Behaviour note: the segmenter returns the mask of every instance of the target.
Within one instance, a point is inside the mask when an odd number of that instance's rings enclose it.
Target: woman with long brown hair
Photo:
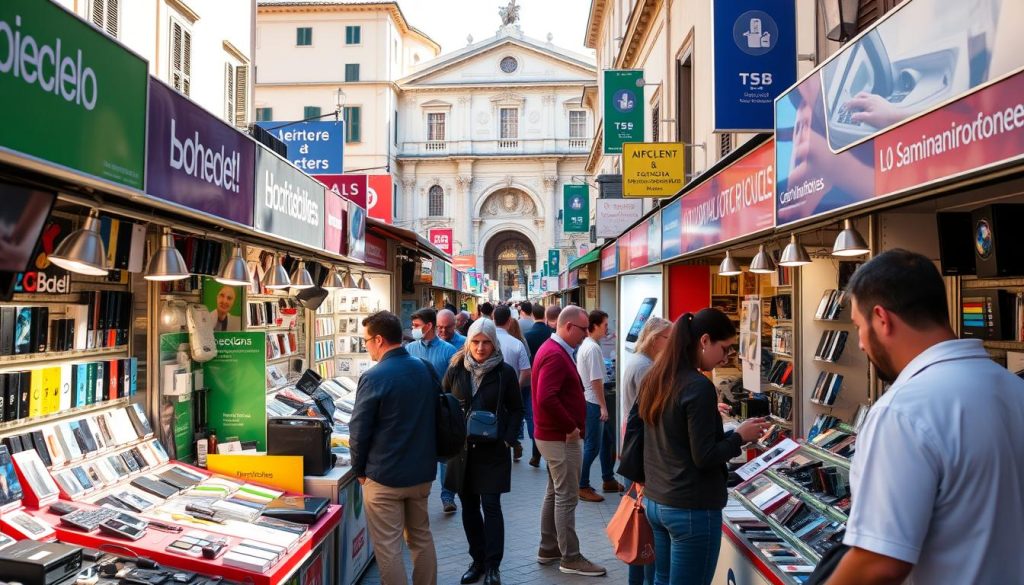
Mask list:
[[[736,335],[735,327],[726,315],[716,309],[706,308],[695,314],[688,313],[679,318],[672,327],[668,348],[660,356],[642,381],[639,396],[639,413],[644,423],[644,467],[646,475],[644,490],[646,514],[654,533],[655,549],[655,583],[659,585],[708,585],[713,577],[720,549],[722,512],[727,500],[727,461],[740,454],[742,445],[757,438],[767,426],[763,419],[748,419],[734,431],[724,433],[714,385],[701,371],[708,371],[724,363],[731,354]]]

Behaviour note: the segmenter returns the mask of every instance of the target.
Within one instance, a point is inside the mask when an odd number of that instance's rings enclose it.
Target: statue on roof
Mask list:
[[[508,5],[499,9],[499,14],[502,20],[502,26],[514,25],[519,19],[519,12],[520,6],[516,5],[516,0],[510,0]]]

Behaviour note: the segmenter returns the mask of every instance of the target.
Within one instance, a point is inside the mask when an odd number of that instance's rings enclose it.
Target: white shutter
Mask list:
[[[90,21],[96,26],[112,37],[117,38],[119,31],[119,0],[91,0],[89,5],[90,9]]]
[[[235,74],[234,68],[231,63],[225,63],[225,104],[224,119],[229,123],[233,123],[235,112],[235,90],[234,86]]]
[[[102,29],[105,25],[105,0],[91,0],[91,22],[98,27]]]
[[[183,80],[182,69],[182,26],[176,22],[171,21],[171,65],[172,85],[177,91],[182,91]]]
[[[184,75],[183,92],[186,96],[190,95],[190,82],[191,60],[191,33],[185,29],[183,32],[183,49],[182,53],[183,57],[183,71]]]
[[[235,103],[234,124],[239,127],[243,127],[247,126],[248,120],[248,72],[249,67],[246,65],[240,65],[235,68]]]
[[[107,5],[105,25],[106,32],[111,36],[115,38],[119,36],[119,0],[107,0]]]

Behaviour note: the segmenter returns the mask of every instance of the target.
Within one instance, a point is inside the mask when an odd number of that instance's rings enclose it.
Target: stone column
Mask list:
[[[560,194],[557,189],[558,181],[558,175],[554,174],[547,174],[542,177],[545,190],[549,204],[548,217],[540,219],[545,219],[549,220],[549,229],[544,231],[545,238],[548,242],[548,248],[555,248],[559,247],[558,220],[558,211],[561,207],[561,201]],[[547,249],[543,250],[546,259]],[[542,222],[538,227],[544,227]]]
[[[403,177],[401,183],[403,200],[405,201],[403,219],[411,230],[418,216],[416,188],[417,181],[414,175],[413,177]]]
[[[461,240],[461,244],[464,249],[474,250],[474,240],[472,232],[472,222],[474,211],[474,203],[472,195],[472,175],[456,175],[457,200],[458,204],[453,209],[457,218],[456,227],[458,234],[457,240]],[[461,250],[456,249],[453,254],[457,255],[461,254]]]

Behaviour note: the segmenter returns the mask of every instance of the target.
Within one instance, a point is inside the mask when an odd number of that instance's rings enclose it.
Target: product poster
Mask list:
[[[215,337],[217,342],[218,354],[214,359],[203,364],[204,380],[209,393],[207,403],[209,428],[215,429],[218,437],[237,437],[242,441],[257,441],[259,451],[266,451],[266,407],[265,354],[266,333],[216,332]]]
[[[372,559],[373,549],[369,534],[361,486],[356,482],[351,482],[338,497],[343,505],[343,513],[342,548],[344,573],[338,583],[352,583],[355,576],[360,574]]]
[[[741,315],[740,334],[740,358],[742,363],[743,387],[748,391],[761,393],[761,305],[759,296],[748,296],[742,303],[743,310]]]
[[[215,324],[214,331],[241,331],[241,316],[242,296],[240,287],[222,284],[211,277],[202,277],[202,303],[210,312]]]
[[[192,460],[194,449],[193,401],[190,393],[178,395],[174,392],[175,384],[181,374],[190,381],[192,364],[189,354],[189,342],[187,333],[172,333],[160,335],[160,384],[161,392],[159,416],[159,436],[163,438],[163,444],[172,446],[168,453],[172,458],[187,462]],[[173,442],[168,439],[173,438]]]

